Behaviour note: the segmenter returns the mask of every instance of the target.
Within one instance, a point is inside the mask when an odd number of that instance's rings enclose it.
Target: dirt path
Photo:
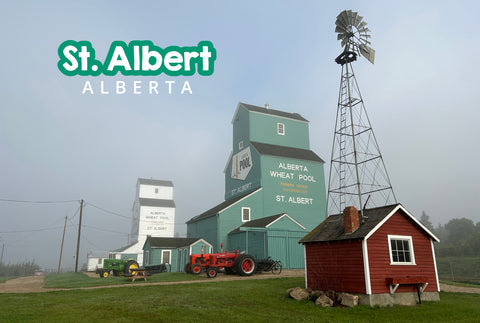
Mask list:
[[[265,279],[291,277],[300,277],[304,275],[304,270],[285,270],[279,275],[273,275],[270,273],[262,273],[247,277],[220,274],[214,279],[210,279],[190,281],[168,282],[153,282],[128,284],[100,286],[66,289],[58,288],[45,288],[44,276],[32,276],[19,278],[10,280],[0,285],[0,293],[32,293],[64,290],[83,289],[115,288],[148,285],[148,286],[157,285],[187,284],[196,283],[207,283],[224,281],[245,280]],[[442,291],[449,292],[476,293],[480,293],[480,288],[456,286],[454,285],[440,284]],[[87,273],[88,276],[93,277],[98,277],[95,273]]]
[[[207,283],[225,281],[265,279],[291,277],[299,277],[304,275],[304,270],[285,270],[279,275],[274,275],[270,273],[266,273],[256,274],[252,276],[246,277],[231,275],[226,275],[219,273],[217,277],[213,279],[198,280],[192,281],[162,282],[148,282],[144,283],[136,282],[132,284],[111,285],[76,288],[45,288],[44,276],[32,276],[19,278],[10,280],[0,285],[0,293],[30,293],[56,291],[62,290],[85,289],[114,288],[148,285],[148,286],[157,285],[187,284],[194,283]],[[98,277],[98,274],[90,273],[85,273],[90,277]]]

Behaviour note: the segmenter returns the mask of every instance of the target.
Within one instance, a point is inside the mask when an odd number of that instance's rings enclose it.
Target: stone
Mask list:
[[[302,300],[309,299],[310,295],[305,289],[300,287],[296,287],[289,293],[290,297],[296,300]]]
[[[327,296],[323,294],[316,299],[315,304],[316,306],[323,307],[332,307],[334,303],[334,301]]]
[[[319,297],[325,295],[325,292],[324,292],[320,290],[314,290],[310,292],[310,298],[314,301]]]
[[[341,304],[348,307],[353,307],[358,305],[358,298],[360,298],[356,295],[354,295],[347,293],[342,293],[341,296]]]

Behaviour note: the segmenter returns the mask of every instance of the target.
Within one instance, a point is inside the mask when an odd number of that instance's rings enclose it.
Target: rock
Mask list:
[[[300,287],[297,287],[292,290],[289,292],[290,297],[296,300],[302,300],[309,299],[310,295],[305,289]]]
[[[341,302],[340,295],[333,290],[329,290],[325,292],[326,297],[327,296],[335,302],[339,303]]]
[[[325,307],[332,307],[334,302],[334,301],[327,296],[323,294],[324,295],[321,295],[316,299],[315,304],[316,306]]]
[[[325,293],[323,291],[319,290],[314,290],[310,292],[310,298],[314,301],[319,297],[325,295]]]
[[[347,293],[342,293],[341,296],[341,304],[348,307],[353,307],[358,305],[358,296]]]

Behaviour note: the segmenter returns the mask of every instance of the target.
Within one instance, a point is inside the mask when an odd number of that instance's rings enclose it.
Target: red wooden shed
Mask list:
[[[354,207],[347,207],[342,214],[330,216],[302,239],[305,249],[305,272],[307,288],[318,290],[334,290],[358,295],[360,304],[372,305],[414,304],[422,300],[439,300],[439,286],[434,249],[434,242],[439,242],[438,238],[416,219],[400,204],[364,210],[362,218]]]

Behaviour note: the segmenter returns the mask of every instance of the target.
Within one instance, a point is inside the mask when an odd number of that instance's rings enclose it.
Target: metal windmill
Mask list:
[[[335,129],[332,149],[327,204],[327,215],[342,213],[344,208],[348,206],[354,206],[363,214],[363,209],[396,203],[396,198],[393,191],[377,141],[370,123],[351,63],[356,60],[358,56],[362,56],[374,64],[375,51],[370,47],[370,37],[366,22],[362,21],[363,17],[350,10],[344,10],[337,16],[335,32],[344,50],[335,60],[342,68]]]

